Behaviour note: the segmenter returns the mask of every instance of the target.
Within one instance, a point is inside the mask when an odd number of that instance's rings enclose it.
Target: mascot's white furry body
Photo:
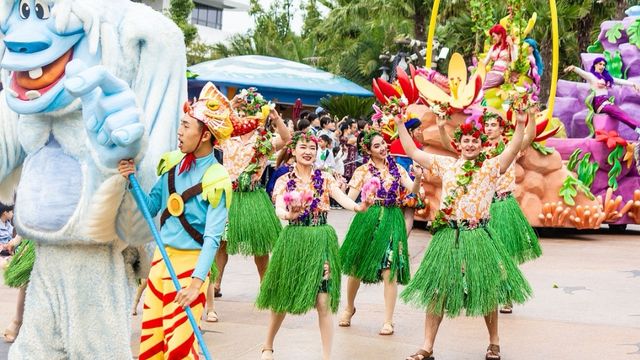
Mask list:
[[[182,33],[170,20],[146,6],[122,0],[0,0],[0,15],[4,44],[2,65],[4,89],[0,108],[0,192],[5,202],[17,190],[15,223],[20,234],[36,242],[36,260],[27,292],[24,324],[9,354],[9,359],[130,359],[130,310],[136,270],[145,263],[140,246],[152,239],[130,196],[125,197],[125,181],[117,174],[116,165],[120,156],[136,157],[140,165],[139,180],[147,190],[155,181],[154,167],[162,153],[175,148],[177,124],[182,102],[186,97],[185,60]],[[73,40],[73,59],[88,64],[90,76],[95,65],[103,65],[107,73],[123,80],[127,88],[111,98],[106,86],[78,99],[64,83],[70,75],[69,66],[57,85],[42,91],[28,91],[14,79],[29,72],[33,79],[43,72],[19,67],[31,57],[42,57]],[[97,134],[107,126],[127,144],[119,146]],[[128,131],[139,123],[145,126],[139,140],[131,146]],[[95,113],[106,120],[101,130],[91,131]],[[17,32],[23,21],[31,31]],[[49,72],[44,61],[38,66]],[[74,26],[81,31],[70,31]]]

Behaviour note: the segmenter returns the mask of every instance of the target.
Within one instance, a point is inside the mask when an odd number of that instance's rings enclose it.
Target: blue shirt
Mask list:
[[[199,195],[185,202],[184,214],[187,220],[197,231],[203,234],[204,242],[202,246],[189,235],[183,227],[177,217],[170,216],[160,230],[161,237],[164,245],[175,249],[188,250],[201,249],[195,269],[191,276],[204,280],[210,270],[214,258],[220,243],[220,239],[223,233],[227,217],[225,194],[221,198],[219,204],[214,208]],[[169,171],[175,171],[175,183],[176,191],[180,194],[189,188],[201,182],[206,170],[213,165],[218,163],[212,153],[204,157],[198,158],[189,171],[178,174],[179,165]],[[170,194],[168,188],[168,172],[161,176],[152,189],[146,199],[149,210],[152,216],[156,215],[167,207],[167,201]]]
[[[0,221],[0,244],[5,244],[12,240],[13,236],[13,227],[10,221],[8,221],[4,222]]]

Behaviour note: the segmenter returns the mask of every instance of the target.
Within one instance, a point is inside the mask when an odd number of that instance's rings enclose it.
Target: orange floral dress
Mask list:
[[[467,187],[468,191],[462,194],[455,200],[454,204],[453,213],[448,216],[456,221],[465,220],[473,222],[478,222],[490,218],[490,208],[500,174],[500,164],[497,158],[486,160],[481,168],[473,174],[471,182]],[[444,156],[434,155],[430,155],[432,158],[432,166],[429,170],[432,176],[436,176],[442,178],[442,192],[443,196],[450,193],[454,189],[458,187],[457,182],[457,176],[463,174],[462,166],[466,160]],[[445,209],[441,201],[441,210]]]
[[[258,138],[258,131],[256,130],[245,142],[241,136],[232,137],[221,144],[221,149],[223,152],[223,164],[227,170],[232,181],[236,181],[239,175],[249,166],[254,153],[254,147]],[[272,154],[273,152],[261,157],[259,161],[259,168],[257,172],[252,175],[252,182],[255,183],[259,182],[265,169],[266,169],[268,159]],[[275,145],[276,137],[271,137],[272,148],[275,149]]]

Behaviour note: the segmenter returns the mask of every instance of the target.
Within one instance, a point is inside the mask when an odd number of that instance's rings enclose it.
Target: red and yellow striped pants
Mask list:
[[[158,360],[199,359],[198,353],[199,347],[185,310],[173,302],[177,293],[171,279],[160,252],[156,249],[147,282],[147,290],[144,301],[139,360]],[[167,247],[166,250],[177,275],[180,283],[183,288],[188,286],[199,255],[200,250],[180,250]],[[206,301],[205,292],[209,282],[207,277],[198,297],[191,305],[192,312],[199,324]]]

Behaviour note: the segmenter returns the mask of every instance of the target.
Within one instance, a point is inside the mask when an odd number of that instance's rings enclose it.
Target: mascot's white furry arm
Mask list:
[[[19,232],[36,243],[36,260],[27,292],[24,322],[18,338],[10,350],[9,359],[130,359],[130,309],[134,280],[134,268],[141,263],[136,247],[150,241],[150,236],[131,198],[125,195],[125,181],[116,172],[119,159],[135,158],[140,167],[137,176],[147,190],[155,181],[154,169],[161,153],[174,149],[182,102],[186,99],[185,54],[182,33],[171,21],[149,7],[126,0],[0,0],[0,31],[3,37],[1,65],[4,88],[0,111],[0,195],[10,197],[17,182],[15,223]]]

